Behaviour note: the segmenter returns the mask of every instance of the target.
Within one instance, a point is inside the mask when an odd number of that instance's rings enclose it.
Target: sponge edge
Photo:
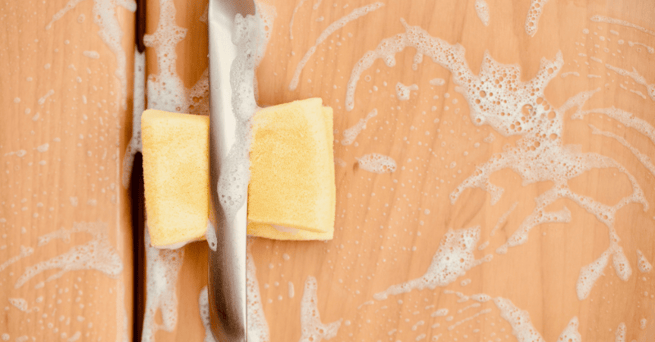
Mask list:
[[[324,158],[326,158],[329,163],[326,168],[330,182],[330,188],[328,192],[328,199],[326,211],[330,214],[326,224],[327,230],[324,232],[318,232],[298,229],[296,233],[283,232],[266,223],[249,222],[248,227],[248,235],[279,240],[332,240],[334,231],[334,218],[336,199],[336,190],[334,182],[335,176],[332,142],[333,144],[333,110],[329,107],[321,107],[321,113],[325,127],[325,138],[328,145]]]
[[[209,118],[205,116],[173,113],[156,110],[145,110],[142,116],[142,132],[144,181],[147,217],[152,246],[158,247],[169,247],[192,241],[204,239],[209,212]]]
[[[333,153],[332,109],[323,107],[319,97],[261,109],[254,117],[252,142],[250,151],[251,171],[248,200],[248,219],[251,223],[270,224],[319,233],[326,233],[333,230],[335,193]]]

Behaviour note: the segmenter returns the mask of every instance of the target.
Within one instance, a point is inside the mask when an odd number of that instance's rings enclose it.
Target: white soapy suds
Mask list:
[[[518,342],[545,342],[545,341],[538,331],[533,326],[528,312],[518,308],[508,299],[497,297],[494,302],[500,311],[501,317],[509,323],[512,329],[512,333],[516,337]]]
[[[54,94],[54,90],[52,89],[45,94],[45,95],[38,99],[38,101],[37,101],[39,105],[43,105],[45,103],[48,98]]]
[[[9,302],[15,307],[21,311],[26,312],[28,312],[28,305],[26,300],[22,298],[8,298]]]
[[[530,7],[526,18],[525,29],[526,33],[531,37],[535,35],[537,31],[539,19],[543,12],[543,8],[548,1],[549,0],[531,0]]]
[[[99,59],[100,57],[99,53],[96,51],[83,51],[83,55],[89,58],[94,59]]]
[[[498,229],[503,225],[504,225],[506,221],[510,214],[514,211],[517,206],[519,202],[517,201],[499,218],[496,224],[492,230],[490,234],[491,237],[493,237]]]
[[[12,264],[18,261],[23,258],[27,257],[33,254],[34,250],[34,249],[30,247],[20,246],[20,253],[17,255],[8,259],[1,264],[0,265],[0,273]]]
[[[646,259],[645,255],[638,249],[637,250],[638,260],[637,265],[638,263],[638,269],[643,273],[647,273],[651,271],[652,270],[652,266],[650,262]]]
[[[626,337],[627,331],[625,323],[621,322],[618,326],[615,333],[615,342],[626,342]]]
[[[145,52],[141,53],[135,47],[134,58],[134,85],[133,100],[132,123],[132,136],[126,150],[123,160],[123,166],[122,183],[125,188],[128,187],[133,167],[134,160],[136,153],[142,151],[141,128],[141,118],[142,114],[145,109]]]
[[[591,20],[595,22],[603,22],[611,24],[616,24],[621,25],[626,27],[630,27],[638,30],[653,36],[655,36],[655,31],[652,31],[640,26],[634,24],[627,21],[613,18],[599,15],[595,15],[591,17]]]
[[[218,198],[225,214],[226,221],[231,221],[246,201],[248,184],[250,175],[249,171],[250,163],[249,157],[250,141],[250,120],[258,108],[255,98],[255,69],[263,57],[272,29],[275,12],[273,7],[263,7],[259,6],[259,16],[248,15],[245,18],[239,14],[236,15],[234,26],[233,42],[237,47],[237,55],[231,66],[230,77],[233,111],[236,121],[235,140],[221,166],[221,171],[217,186]]]
[[[438,248],[427,271],[422,277],[400,284],[391,286],[385,291],[375,294],[374,298],[378,300],[384,300],[390,295],[397,295],[409,292],[415,289],[421,290],[426,288],[433,289],[446,286],[454,281],[472,268],[486,261],[490,261],[491,255],[479,260],[475,260],[474,251],[480,236],[480,228],[477,227],[454,230],[449,230],[442,239]]]
[[[317,280],[313,277],[309,276],[306,281],[305,284],[303,296],[301,302],[301,335],[300,342],[319,342],[324,339],[328,340],[336,336],[341,325],[342,319],[331,323],[325,324],[321,322],[320,315],[318,308],[317,289]]]
[[[628,45],[631,47],[636,46],[640,46],[645,47],[649,54],[651,54],[655,53],[655,48],[649,46],[639,42],[636,42],[628,41]]]
[[[42,153],[48,151],[49,147],[49,144],[47,143],[44,144],[37,147],[37,151]]]
[[[460,325],[476,318],[480,316],[491,312],[493,310],[489,309],[485,309],[473,315],[456,322],[448,327],[448,330],[452,330],[456,328],[456,327]]]
[[[648,84],[645,78],[640,74],[637,71],[633,66],[633,71],[630,71],[610,65],[611,64],[604,64],[607,68],[623,76],[627,76],[633,79],[635,82],[644,86],[647,88],[647,92],[651,99],[655,101],[655,83],[651,84]]]
[[[289,281],[288,284],[288,294],[289,298],[294,298],[295,294],[294,286],[293,282]]]
[[[558,338],[557,342],[581,342],[582,340],[581,335],[578,330],[579,325],[579,321],[576,315],[569,322]]]
[[[80,339],[81,335],[81,332],[79,331],[77,331],[66,341],[70,342],[74,342]],[[125,340],[123,341],[127,341],[129,340]]]
[[[71,204],[73,207],[77,207],[77,206],[79,202],[77,197],[70,197],[69,200]]]
[[[177,59],[176,49],[176,45],[185,38],[188,29],[177,26],[175,18],[176,10],[173,0],[159,0],[159,16],[157,30],[151,35],[146,34],[143,38],[145,46],[154,48],[157,56],[157,67],[159,74],[152,74],[148,76],[147,85],[148,108],[164,110],[174,112],[182,112],[186,102],[184,97],[185,89],[182,79],[178,76],[176,63]]]
[[[350,22],[368,14],[384,6],[383,2],[377,2],[372,4],[354,9],[351,13],[337,20],[327,27],[319,36],[312,47],[310,47],[297,66],[289,86],[289,90],[295,90],[297,87],[301,73],[304,67],[313,54],[316,52],[317,46],[327,39],[330,35]]]
[[[447,315],[449,311],[447,308],[441,308],[443,309],[439,309],[431,313],[431,317],[442,317]]]
[[[340,143],[345,146],[352,144],[357,137],[361,131],[365,129],[368,121],[369,120],[377,115],[377,109],[374,109],[370,112],[369,112],[365,118],[359,120],[359,122],[353,126],[343,131],[343,138]]]
[[[599,258],[590,264],[586,266],[582,267],[576,285],[576,289],[579,300],[586,299],[590,293],[593,286],[598,278],[602,275],[604,270],[608,263],[610,254],[606,250]]]
[[[217,238],[215,228],[211,222],[212,221],[208,220],[207,227],[205,235],[205,237],[209,247],[212,251],[217,251]]]
[[[592,78],[600,78],[603,76],[592,74],[588,74],[587,77],[591,79]]]
[[[479,303],[474,303],[464,307],[464,308],[457,310],[457,313],[460,314],[467,310],[471,308],[476,308],[481,306],[481,303],[477,302]]]
[[[256,272],[256,266],[249,249],[248,251],[247,256],[247,280],[246,284],[247,296],[247,308],[248,340],[250,342],[266,342],[270,341],[269,330],[268,324],[264,313]]]
[[[489,25],[490,17],[489,8],[487,2],[484,0],[476,0],[475,4],[475,8],[477,15],[481,21],[484,25],[484,26],[488,26]]]
[[[162,250],[151,246],[150,238],[146,220],[146,228],[144,232],[145,239],[146,259],[146,300],[141,341],[146,342],[155,342],[155,334],[158,330],[162,330],[170,332],[175,329],[177,322],[177,298],[175,290],[178,279],[179,272],[183,263],[184,257],[184,250]],[[162,324],[158,324],[155,320],[157,311],[161,311],[161,320]]]
[[[342,159],[337,157],[335,157],[334,160],[335,165],[338,165],[342,167],[344,167],[348,164]]]
[[[293,26],[296,14],[301,6],[303,5],[306,0],[300,0],[300,2],[296,6],[293,11],[290,21],[289,26],[289,37],[292,41],[293,39]]]
[[[632,113],[613,107],[608,108],[603,108],[588,110],[579,110],[570,118],[575,119],[581,119],[585,116],[592,113],[604,114],[613,119],[618,121],[627,127],[635,129],[646,136],[655,144],[655,128],[646,121],[636,116]]]
[[[445,84],[445,80],[441,78],[430,79],[429,84],[430,84],[434,86],[440,86]]]
[[[646,95],[641,92],[637,90],[631,89],[629,89],[629,91],[639,96],[645,100],[647,99]]]
[[[600,130],[593,125],[589,124],[592,129],[592,134],[601,135],[611,138],[616,139],[620,143],[630,150],[640,161],[648,170],[651,174],[655,176],[655,165],[653,165],[653,161],[651,159],[648,155],[643,153],[633,146],[628,143],[626,139],[614,133]]]
[[[492,299],[491,296],[490,296],[486,294],[474,294],[470,296],[471,299],[481,303],[487,302],[491,300]]]
[[[211,330],[210,319],[209,307],[208,292],[207,285],[201,289],[198,301],[201,320],[204,328],[205,332],[204,342],[216,342],[214,338]]]
[[[640,318],[640,329],[642,330],[646,329],[647,325],[647,320],[646,318],[642,318],[641,320]]]
[[[563,73],[559,76],[562,78],[565,78],[570,75],[576,76],[578,77],[581,75],[577,72],[573,71],[574,72],[569,72]]]
[[[113,278],[118,276],[123,271],[123,266],[122,261],[118,253],[109,241],[107,229],[107,224],[102,222],[95,223],[75,223],[73,228],[69,230],[63,229],[39,237],[39,246],[43,246],[53,239],[62,239],[66,242],[70,240],[70,234],[80,232],[85,232],[92,236],[92,239],[86,243],[78,245],[72,248],[67,252],[59,255],[48,260],[40,262],[26,269],[16,282],[15,288],[19,288],[35,276],[47,271],[55,269],[60,269],[60,271],[46,278],[45,283],[59,278],[70,271],[85,270],[97,270]]]
[[[396,161],[390,157],[375,153],[370,154],[357,158],[356,159],[360,167],[365,170],[371,172],[380,174],[387,173],[392,173],[396,170],[397,166]]]
[[[407,86],[399,82],[398,81],[395,88],[396,90],[396,95],[399,101],[406,101],[410,99],[410,95],[413,90],[415,91],[419,89],[418,85],[414,84]]]

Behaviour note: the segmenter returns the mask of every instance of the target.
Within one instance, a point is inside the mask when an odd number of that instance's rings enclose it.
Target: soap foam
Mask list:
[[[340,143],[345,146],[352,144],[357,137],[366,127],[368,120],[378,115],[377,109],[374,109],[370,112],[369,112],[365,118],[359,120],[359,122],[353,126],[343,131],[343,138]]]
[[[146,300],[142,336],[141,341],[148,342],[155,342],[155,334],[158,330],[162,330],[170,332],[175,329],[177,322],[177,298],[175,289],[178,279],[179,272],[182,266],[184,258],[184,250],[161,250],[151,246],[150,237],[146,221],[146,228],[144,234],[145,238],[146,260]],[[162,324],[156,323],[155,317],[158,310],[161,310],[161,316]]]
[[[603,271],[607,265],[609,260],[609,252],[605,251],[599,258],[590,264],[582,268],[579,275],[576,285],[576,289],[578,297],[581,300],[586,299],[590,293],[591,289],[595,283],[598,278],[603,274]]]
[[[655,84],[648,84],[645,78],[633,67],[633,71],[630,71],[610,65],[608,62],[604,65],[609,69],[619,74],[619,75],[626,76],[632,78],[635,82],[644,86],[647,88],[647,92],[651,99],[655,101]]]
[[[543,11],[543,7],[549,0],[531,0],[530,7],[526,18],[525,29],[526,33],[531,37],[535,35],[537,31],[539,19]]]
[[[205,237],[209,247],[213,252],[217,251],[217,238],[215,228],[209,219],[208,222]]]
[[[652,31],[640,26],[634,24],[627,21],[609,17],[599,15],[595,15],[590,18],[590,19],[595,22],[603,22],[611,24],[616,24],[624,26],[633,28],[650,35],[655,36],[655,31]]]
[[[474,251],[480,236],[480,228],[477,227],[454,230],[449,230],[442,239],[439,247],[427,271],[422,277],[400,284],[391,286],[386,290],[374,295],[375,300],[384,300],[390,295],[397,295],[409,292],[415,289],[421,290],[426,288],[433,289],[437,287],[444,287],[453,282],[472,268],[486,261],[491,261],[491,254],[480,260],[475,260]]]
[[[26,300],[22,298],[9,298],[8,301],[15,307],[21,311],[26,312],[28,312],[28,305]]]
[[[574,316],[570,321],[566,327],[562,332],[558,338],[557,342],[581,342],[582,340],[581,335],[578,330],[579,322],[577,316]]]
[[[417,84],[413,84],[408,86],[401,84],[403,83],[398,82],[396,85],[396,95],[399,101],[406,101],[410,99],[410,97],[411,91],[415,91],[419,89]]]
[[[518,308],[508,299],[497,297],[494,302],[500,311],[501,317],[509,323],[512,329],[512,333],[516,337],[518,342],[546,342],[533,325],[528,312]]]
[[[290,40],[293,40],[293,27],[296,14],[301,6],[303,5],[306,0],[301,0],[298,4],[294,9],[290,20],[289,27],[289,36]]]
[[[621,322],[618,326],[615,333],[615,342],[624,342],[626,341],[626,337],[627,331],[625,323]]]
[[[248,335],[248,342],[266,342],[270,341],[269,330],[268,324],[264,313],[256,272],[256,266],[249,248],[248,247],[247,260],[247,279],[246,283],[247,297],[247,313]]]
[[[93,237],[89,242],[73,247],[67,252],[45,261],[40,262],[26,269],[16,282],[15,288],[19,288],[29,281],[35,276],[52,269],[60,269],[60,271],[49,276],[45,282],[48,282],[59,278],[70,271],[85,270],[95,269],[113,278],[117,277],[123,271],[123,265],[120,257],[115,249],[109,242],[107,234],[107,224],[102,222],[95,223],[75,223],[73,228],[69,230],[62,229],[39,237],[39,246],[43,246],[53,239],[62,239],[69,242],[70,233],[85,232]]]
[[[328,340],[336,336],[341,325],[342,319],[331,323],[325,324],[321,322],[320,315],[318,310],[317,287],[317,282],[315,278],[311,276],[306,279],[303,296],[301,302],[301,335],[300,342],[319,342],[324,339]]]
[[[99,59],[100,57],[99,53],[96,51],[83,51],[83,55],[86,57],[93,59]]]
[[[356,158],[360,167],[365,170],[371,172],[380,174],[387,173],[391,173],[395,172],[397,167],[396,162],[393,158],[383,155],[375,153],[367,154],[361,157]]]
[[[289,86],[289,90],[296,90],[302,70],[311,57],[316,51],[317,46],[327,39],[330,35],[350,22],[368,14],[384,6],[384,3],[378,2],[372,4],[354,9],[352,12],[347,15],[340,18],[327,27],[319,36],[316,40],[314,45],[310,47],[297,66],[293,77]]]
[[[652,266],[650,262],[646,259],[645,255],[638,249],[636,252],[637,252],[638,258],[638,269],[643,273],[647,273],[651,271],[652,270]]]
[[[34,250],[34,249],[30,247],[20,246],[20,253],[17,255],[8,259],[1,264],[0,265],[0,273],[12,264],[20,260],[33,254]]]
[[[490,17],[489,8],[487,2],[484,0],[476,0],[475,4],[475,8],[477,15],[481,21],[484,25],[484,26],[488,26],[489,25]]]
[[[519,202],[517,201],[499,218],[496,224],[492,230],[490,234],[491,237],[493,237],[498,229],[505,224],[506,221],[510,214],[514,211],[517,206]]]
[[[611,138],[616,139],[620,143],[630,150],[640,161],[648,170],[651,174],[655,176],[655,165],[653,165],[653,161],[651,159],[648,155],[643,153],[633,146],[628,143],[626,139],[614,133],[610,132],[602,131],[590,124],[590,128],[592,128],[592,134],[601,135]]]

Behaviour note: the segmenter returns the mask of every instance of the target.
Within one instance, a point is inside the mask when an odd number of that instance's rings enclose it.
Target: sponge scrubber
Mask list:
[[[209,208],[209,118],[205,116],[173,113],[156,110],[146,110],[142,116],[142,132],[144,181],[147,218],[152,246],[163,247],[203,239],[207,227]]]
[[[321,98],[313,98],[261,109],[254,117],[250,159],[251,163],[251,174],[248,201],[248,235],[284,240],[328,240],[333,238],[336,194],[333,154],[333,112],[331,108],[322,106]],[[296,231],[291,232],[273,227],[282,226]]]
[[[250,154],[250,182],[248,190],[248,225],[247,230],[249,235],[282,240],[329,240],[333,238],[336,194],[333,154],[333,113],[331,108],[322,106],[321,98],[312,98],[262,109],[254,115]],[[148,109],[142,116],[143,163],[146,204],[149,231],[152,245],[158,247],[175,247],[191,241],[204,239],[208,221],[210,197],[209,162],[209,117],[174,113]]]

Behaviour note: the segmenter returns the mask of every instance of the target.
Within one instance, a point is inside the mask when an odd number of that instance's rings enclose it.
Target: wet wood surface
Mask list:
[[[534,37],[525,32],[529,1],[488,1],[490,23],[486,27],[476,14],[475,1],[382,1],[385,5],[344,25],[319,44],[301,73],[297,90],[289,87],[299,62],[329,25],[372,1],[339,2],[330,0],[285,1],[267,0],[277,10],[271,39],[257,74],[261,107],[319,95],[334,111],[337,203],[335,239],[330,242],[282,242],[254,239],[249,247],[256,263],[260,294],[272,341],[291,341],[301,339],[301,301],[308,276],[318,279],[317,307],[323,324],[342,320],[335,341],[513,341],[512,329],[493,302],[464,301],[455,292],[506,298],[528,314],[535,329],[547,341],[556,341],[571,319],[577,316],[583,341],[614,341],[617,328],[624,322],[627,333],[625,341],[647,341],[655,335],[655,285],[651,274],[639,271],[637,249],[649,260],[655,260],[654,217],[655,177],[631,150],[614,138],[595,134],[590,126],[618,135],[645,156],[654,157],[655,146],[647,136],[605,115],[594,113],[573,121],[574,108],[564,113],[563,145],[579,145],[580,152],[593,152],[613,159],[636,179],[651,207],[631,203],[617,211],[614,226],[633,273],[625,282],[617,276],[611,261],[586,298],[580,301],[575,289],[581,269],[600,257],[610,243],[607,225],[570,199],[560,199],[549,206],[548,212],[569,208],[570,222],[542,224],[532,229],[526,242],[503,255],[495,252],[536,208],[535,198],[553,188],[552,180],[525,185],[519,174],[506,168],[494,173],[489,181],[505,190],[500,200],[492,205],[490,193],[478,188],[465,190],[454,204],[448,196],[493,155],[515,147],[518,136],[505,137],[489,125],[475,126],[464,95],[456,91],[450,72],[427,57],[413,69],[414,47],[398,52],[393,68],[378,60],[363,74],[355,90],[355,107],[349,112],[345,104],[347,83],[358,60],[384,39],[405,31],[400,18],[451,44],[462,44],[470,71],[479,74],[485,52],[499,63],[520,65],[523,82],[536,77],[542,57],[553,61],[560,50],[565,64],[546,88],[543,96],[556,108],[581,91],[600,89],[582,108],[620,108],[653,125],[655,104],[646,87],[609,69],[606,64],[627,70],[635,68],[648,84],[655,84],[653,35],[631,27],[590,20],[594,14],[620,19],[654,31],[655,6],[647,2],[551,1],[545,4]],[[20,246],[34,246],[34,254],[15,262],[0,273],[6,318],[0,328],[14,339],[24,335],[41,339],[89,333],[90,339],[114,340],[121,328],[116,295],[123,283],[131,338],[132,320],[140,321],[142,302],[132,306],[132,237],[128,194],[120,185],[120,165],[131,130],[129,97],[126,111],[117,104],[113,56],[98,37],[91,17],[93,2],[83,2],[47,31],[42,28],[66,2],[54,1],[45,6],[3,3],[1,59],[4,63],[0,101],[5,109],[0,132],[0,153],[4,173],[0,180],[0,228],[4,229],[2,263],[20,253]],[[111,242],[123,260],[124,270],[116,280],[94,270],[71,272],[37,290],[33,287],[50,273],[15,290],[14,284],[27,267],[67,251],[72,245],[86,242],[81,236],[37,248],[39,236],[61,228],[72,229],[75,222],[106,222]],[[373,296],[391,286],[424,276],[447,231],[480,226],[479,244],[489,240],[488,248],[473,250],[476,260],[492,254],[492,260],[472,268],[446,286],[422,289],[376,301]],[[177,281],[178,321],[174,332],[157,331],[156,341],[203,340],[205,332],[200,319],[198,297],[207,280],[207,244],[199,242],[184,247],[184,262]],[[176,47],[176,71],[188,89],[194,87],[207,67],[207,25],[200,20],[207,2],[174,1],[176,24],[188,30]],[[627,173],[615,168],[590,170],[568,181],[571,190],[611,207],[633,192]],[[377,174],[367,171],[357,159],[373,152],[391,157],[398,163],[394,173]],[[133,13],[119,10],[128,75],[132,75]],[[374,110],[378,110],[351,145],[343,145],[343,133]],[[160,1],[147,1],[147,33],[154,33],[158,25]],[[146,75],[157,75],[157,57],[153,48],[146,48]],[[40,312],[24,313],[9,303],[9,298],[23,298]],[[396,83],[417,86],[406,102],[397,99]],[[56,92],[41,105],[37,101],[52,88]],[[99,51],[100,59],[89,59],[82,52]],[[138,285],[145,275],[142,262],[135,279]],[[447,307],[448,315],[432,317],[432,312]],[[50,144],[47,153],[34,150],[46,142]],[[429,83],[438,77],[445,81],[442,86]],[[290,21],[296,8],[292,32],[290,40]],[[24,157],[8,153],[26,150]],[[79,203],[73,207],[70,197],[78,197]],[[74,301],[81,296],[84,308]]]

